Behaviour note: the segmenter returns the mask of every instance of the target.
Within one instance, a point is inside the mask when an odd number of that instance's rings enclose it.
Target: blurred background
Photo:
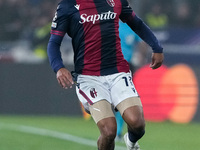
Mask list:
[[[46,50],[48,41],[50,34],[50,28],[52,19],[59,0],[0,0],[0,81],[0,114],[14,114],[20,115],[24,114],[37,115],[64,115],[81,116],[82,112],[74,88],[67,90],[63,90],[57,83],[55,76],[49,65]],[[199,90],[200,80],[200,0],[170,0],[166,1],[160,0],[134,0],[130,2],[137,15],[141,17],[144,21],[153,31],[164,47],[165,57],[164,65],[160,69],[153,71],[147,67],[151,58],[151,50],[149,49],[146,59],[146,63],[139,67],[134,76],[135,84],[142,99],[144,107],[145,117],[147,121],[161,122],[167,120],[178,123],[200,122]],[[72,72],[73,68],[73,53],[70,39],[66,36],[62,45],[63,61]],[[135,66],[138,62],[134,60]]]

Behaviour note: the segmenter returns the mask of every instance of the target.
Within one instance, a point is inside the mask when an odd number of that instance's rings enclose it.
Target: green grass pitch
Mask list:
[[[95,124],[92,120],[87,121],[80,117],[72,117],[64,116],[66,117],[54,116],[10,116],[0,115],[0,150],[97,150],[96,145],[96,140],[98,139],[99,133],[98,129]],[[146,125],[146,134],[139,142],[142,150],[200,150],[200,124],[196,123],[184,124],[176,124],[168,122],[157,123],[147,122]],[[116,150],[126,150],[124,143],[116,142]],[[124,133],[126,132],[126,128],[124,128]]]

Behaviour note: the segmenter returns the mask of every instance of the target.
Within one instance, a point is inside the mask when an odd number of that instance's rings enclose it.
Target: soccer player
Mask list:
[[[124,137],[128,150],[139,150],[139,146],[137,142],[145,133],[145,121],[143,115],[143,110],[141,102],[137,92],[132,81],[132,76],[130,72],[128,63],[124,58],[122,54],[118,28],[119,26],[119,19],[127,23],[132,30],[136,33],[147,43],[151,46],[153,51],[152,56],[151,68],[155,69],[161,66],[163,61],[163,49],[152,32],[134,12],[126,0],[62,0],[59,4],[54,18],[52,24],[51,36],[47,48],[50,63],[52,68],[56,73],[58,83],[65,89],[72,87],[74,83],[71,73],[63,64],[61,56],[60,47],[63,37],[66,33],[72,38],[72,42],[74,53],[74,57],[75,73],[77,74],[76,87],[76,92],[85,109],[89,112],[96,123],[100,131],[100,135],[97,142],[98,150],[114,150],[114,138],[115,140],[117,126],[114,114],[112,110],[112,106],[120,112],[124,120],[128,126],[128,132]]]

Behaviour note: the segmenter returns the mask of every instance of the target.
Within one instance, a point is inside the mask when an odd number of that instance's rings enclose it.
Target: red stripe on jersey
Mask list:
[[[51,32],[50,33],[55,35],[64,36],[65,34],[65,32],[63,32],[55,30],[51,30]]]
[[[119,72],[129,72],[129,66],[128,62],[124,59],[124,57],[122,53],[121,46],[121,44],[119,36],[119,29],[118,31],[119,25],[119,18],[116,18],[115,21],[114,25],[115,23],[116,42],[116,48],[117,68]],[[115,0],[115,3],[119,5],[120,6],[114,7],[114,12],[118,14],[122,13],[121,12],[121,9],[118,8],[122,8],[121,0]]]
[[[95,21],[94,25],[93,22],[87,22],[83,23],[84,31],[84,36],[85,34],[84,41],[85,45],[84,54],[84,67],[82,71],[82,74],[88,75],[88,74],[92,75],[96,75],[99,76],[100,74],[101,56],[101,36],[100,21]],[[96,14],[98,14],[96,7],[93,1],[93,0],[86,1],[84,2],[81,0],[76,0],[77,4],[80,4],[80,8],[79,11],[80,15],[88,16]]]
[[[90,105],[94,104],[93,103],[89,98],[83,91],[79,89],[79,93],[85,98]]]

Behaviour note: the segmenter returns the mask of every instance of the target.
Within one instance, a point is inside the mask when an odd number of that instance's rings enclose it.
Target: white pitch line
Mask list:
[[[69,141],[77,143],[94,147],[98,147],[97,146],[96,142],[97,141],[84,138],[79,137],[65,133],[60,132],[46,129],[39,128],[28,126],[20,125],[16,124],[12,124],[0,123],[0,129],[4,129],[16,131],[26,133],[38,135],[44,136],[51,137],[55,138]],[[124,150],[127,148],[120,146],[115,146],[115,149],[118,150]]]

